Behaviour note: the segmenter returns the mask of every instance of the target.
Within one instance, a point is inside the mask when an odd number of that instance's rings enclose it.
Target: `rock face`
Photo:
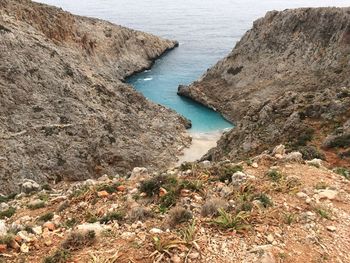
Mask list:
[[[286,143],[292,148],[303,147],[319,135],[320,142],[313,142],[318,146],[323,145],[324,136],[332,133],[325,144],[341,148],[338,154],[350,153],[346,150],[350,145],[350,136],[347,128],[350,116],[350,8],[308,8],[300,9],[268,12],[265,17],[254,22],[253,28],[246,33],[227,57],[220,61],[198,81],[189,86],[180,86],[178,93],[193,99],[220,112],[228,119],[236,124],[236,128],[222,137],[217,148],[210,151],[206,158],[218,159],[227,155],[232,158],[243,157],[269,149],[280,143]]]
[[[178,149],[188,143],[188,138],[185,132],[186,120],[170,110],[150,102],[128,85],[124,84],[121,80],[134,73],[150,67],[155,59],[176,46],[176,42],[118,26],[101,20],[75,16],[60,9],[26,0],[1,0],[0,6],[0,193],[18,190],[16,184],[25,177],[39,182],[64,179],[79,180],[107,173],[111,174],[122,173],[136,166],[144,166],[151,169],[165,166],[175,159]]]

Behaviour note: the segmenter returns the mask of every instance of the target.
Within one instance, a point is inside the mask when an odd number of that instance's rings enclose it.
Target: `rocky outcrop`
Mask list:
[[[198,81],[187,87],[179,86],[179,94],[193,99],[220,112],[228,119],[236,124],[236,128],[223,136],[215,149],[211,150],[206,158],[219,159],[227,155],[232,158],[247,157],[254,153],[269,149],[280,143],[285,143],[291,148],[305,147],[311,143],[321,147],[326,136],[331,133],[342,134],[341,140],[344,144],[338,146],[337,154],[342,154],[349,146],[348,133],[334,129],[342,126],[350,117],[350,8],[308,8],[300,9],[268,12],[265,17],[254,22],[253,26],[237,44],[231,53],[212,68]]]
[[[0,6],[0,193],[17,190],[17,184],[24,178],[32,179],[39,183],[48,180],[56,181],[64,179],[79,180],[107,173],[111,174],[122,173],[136,166],[145,166],[149,169],[166,166],[175,159],[179,149],[189,142],[185,130],[186,120],[170,110],[150,102],[128,85],[121,82],[124,78],[134,73],[150,67],[155,59],[176,46],[176,42],[159,38],[155,36],[118,26],[102,20],[76,16],[56,8],[26,0],[1,0]]]

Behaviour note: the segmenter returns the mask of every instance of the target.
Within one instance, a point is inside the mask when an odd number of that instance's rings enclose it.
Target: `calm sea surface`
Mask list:
[[[196,132],[208,132],[221,130],[232,126],[217,113],[189,100],[176,96],[178,84],[188,84],[197,79],[210,67],[229,53],[240,38],[252,25],[253,21],[262,16],[269,10],[282,10],[287,8],[329,6],[350,6],[350,0],[223,0],[93,0],[39,0],[41,2],[61,7],[75,14],[100,18],[122,25],[180,41],[180,47],[169,53],[156,62],[153,68],[149,71],[138,74],[129,79],[129,83],[151,100],[171,108],[192,120],[193,126],[192,130]]]

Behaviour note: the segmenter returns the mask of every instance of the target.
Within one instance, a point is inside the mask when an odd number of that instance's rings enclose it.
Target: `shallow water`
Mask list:
[[[41,2],[59,6],[66,10],[76,14],[101,18],[112,22],[180,41],[180,47],[158,60],[154,67],[149,71],[138,74],[129,79],[130,83],[148,98],[153,101],[174,109],[188,118],[192,120],[193,125],[192,132],[207,132],[220,130],[232,126],[217,113],[189,100],[176,95],[178,84],[188,84],[197,79],[210,67],[230,52],[242,35],[251,27],[254,20],[262,16],[269,10],[282,10],[288,8],[326,6],[350,6],[350,0],[295,0],[291,1],[281,0],[180,0],[173,1],[165,0],[82,0],[78,1],[68,0],[41,0]]]

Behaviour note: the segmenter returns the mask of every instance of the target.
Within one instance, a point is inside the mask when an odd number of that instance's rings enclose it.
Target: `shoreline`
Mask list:
[[[200,132],[188,131],[188,134],[192,137],[192,141],[190,147],[184,149],[181,155],[178,156],[178,160],[175,165],[177,166],[184,162],[193,162],[198,160],[202,158],[211,148],[216,147],[217,143],[217,142],[225,131],[226,130],[218,130],[220,131],[204,132]]]

